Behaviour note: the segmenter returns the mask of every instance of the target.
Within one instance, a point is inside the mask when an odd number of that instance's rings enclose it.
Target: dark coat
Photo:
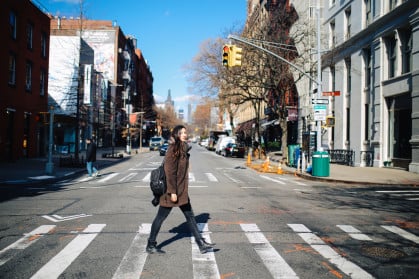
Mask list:
[[[182,151],[179,157],[175,157],[174,152],[174,148],[173,144],[169,144],[165,157],[164,169],[166,176],[167,190],[165,194],[160,197],[160,205],[164,207],[177,207],[188,203],[189,201],[188,189],[189,177],[189,147],[187,143],[183,143]],[[172,193],[177,194],[178,200],[175,204],[170,199]]]
[[[94,142],[92,141],[91,143],[87,145],[86,156],[86,162],[96,162],[96,146]]]

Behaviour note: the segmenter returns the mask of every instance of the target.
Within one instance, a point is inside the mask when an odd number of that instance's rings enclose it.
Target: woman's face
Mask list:
[[[185,128],[182,128],[179,132],[179,139],[183,142],[187,141],[188,136]]]

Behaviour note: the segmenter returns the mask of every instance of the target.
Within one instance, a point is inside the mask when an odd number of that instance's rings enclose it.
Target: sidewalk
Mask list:
[[[295,168],[289,167],[284,164],[281,164],[281,168],[285,172],[294,174],[305,179],[341,183],[347,183],[373,185],[392,185],[415,186],[419,186],[419,174],[409,172],[405,170],[394,168],[362,167],[354,167],[336,164],[330,164],[330,172],[328,177],[318,177],[314,176],[309,173],[299,171]],[[282,156],[274,152],[268,154],[270,161],[270,166],[277,166],[282,158]]]
[[[80,167],[60,167],[59,164],[60,157],[66,157],[66,155],[54,154],[52,159],[54,164],[53,173],[52,175],[46,174],[46,165],[48,161],[48,158],[39,158],[21,159],[14,162],[0,162],[0,185],[26,184],[37,185],[47,182],[52,182],[62,180],[62,179],[76,175],[87,175],[87,171],[84,164]],[[136,154],[134,148],[131,155],[126,154],[124,148],[114,148],[114,154],[123,154],[123,158],[102,158],[102,153],[110,153],[113,151],[109,148],[102,149],[98,148],[97,153],[97,160],[95,164],[99,170],[107,166],[120,162],[127,159],[131,156]],[[85,158],[85,152],[81,152],[79,158]]]

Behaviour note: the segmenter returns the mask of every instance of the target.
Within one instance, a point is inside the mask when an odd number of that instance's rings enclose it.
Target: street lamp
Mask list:
[[[53,174],[54,170],[54,164],[52,160],[53,140],[53,132],[54,110],[54,106],[50,106],[50,112],[49,131],[49,142],[48,157],[48,161],[46,164],[46,174],[50,174],[49,175]]]
[[[137,113],[141,114],[140,115],[140,154],[142,151],[142,139],[143,123],[143,114],[146,112],[142,111]]]
[[[111,109],[111,114],[112,118],[111,127],[111,137],[112,155],[112,159],[114,156],[115,138],[115,117],[116,117],[115,113],[115,109],[116,103],[115,105],[116,91],[116,87],[121,87],[124,85],[118,84],[110,84],[111,90],[111,103],[110,101]]]

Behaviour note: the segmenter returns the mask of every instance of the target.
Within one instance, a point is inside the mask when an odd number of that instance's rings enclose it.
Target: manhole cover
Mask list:
[[[384,247],[376,246],[363,246],[362,249],[363,254],[373,257],[377,257],[389,259],[395,259],[407,256],[404,252],[394,249]]]

